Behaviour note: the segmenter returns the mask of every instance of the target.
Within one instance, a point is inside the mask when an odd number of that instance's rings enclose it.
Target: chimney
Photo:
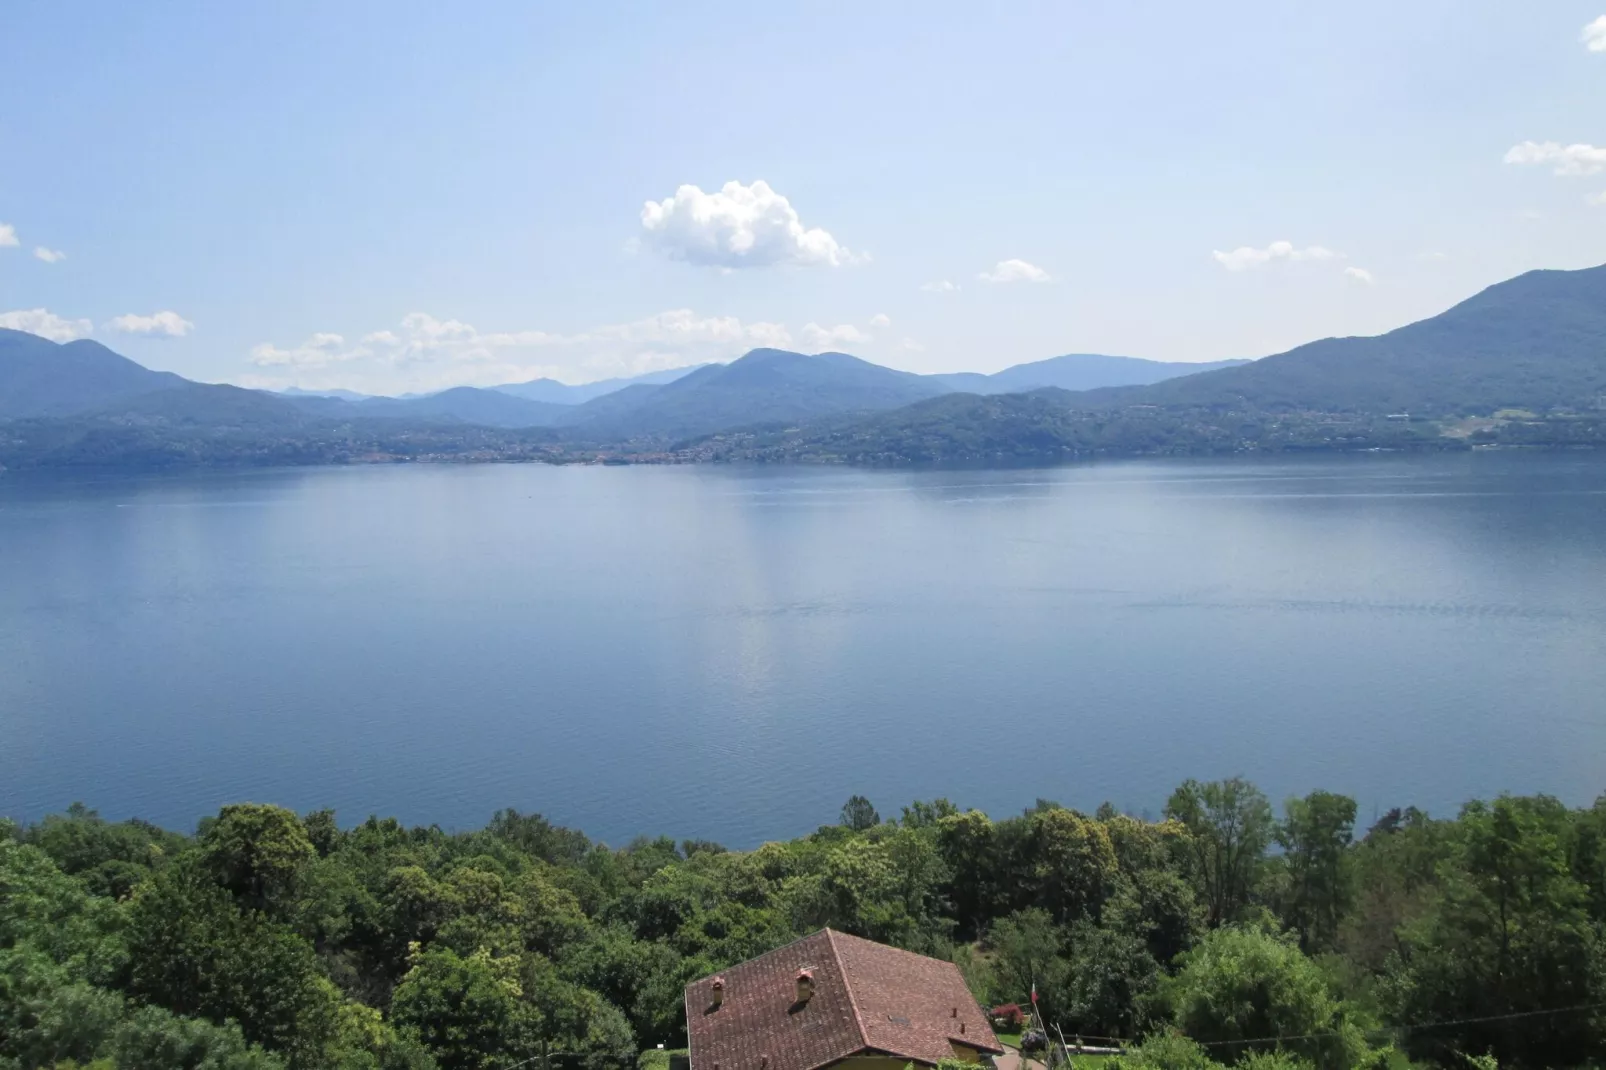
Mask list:
[[[812,970],[808,968],[799,969],[796,980],[796,998],[798,1003],[806,1003],[811,999],[814,989],[814,982]]]
[[[720,976],[714,978],[712,984],[712,1005],[716,1008],[720,1007],[723,1001],[725,985],[724,977]]]

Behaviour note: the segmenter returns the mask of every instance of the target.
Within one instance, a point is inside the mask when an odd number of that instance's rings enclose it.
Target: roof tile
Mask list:
[[[952,1042],[995,1054],[1003,1051],[955,965],[827,929],[719,973],[725,983],[723,1003],[713,1007],[713,975],[688,984],[685,994],[692,1070],[814,1070],[867,1049],[931,1065],[952,1054]],[[813,971],[813,998],[801,1004],[796,1001],[796,978],[801,968]]]

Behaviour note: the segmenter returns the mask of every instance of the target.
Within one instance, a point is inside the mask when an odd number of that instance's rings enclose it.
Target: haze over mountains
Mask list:
[[[707,364],[573,386],[548,379],[483,388],[461,387],[422,397],[380,398],[340,391],[316,394],[287,390],[283,396],[333,398],[360,405],[363,414],[432,419],[446,418],[493,427],[583,426],[596,433],[696,434],[742,424],[806,419],[846,411],[875,411],[954,391],[995,394],[1050,387],[1072,390],[1146,384],[1248,362],[1241,360],[1196,364],[1078,353],[1011,367],[990,375],[977,373],[923,375],[891,370],[842,353],[808,355],[760,348],[729,364]]]
[[[1519,411],[1569,441],[1593,441],[1606,397],[1606,270],[1606,266],[1578,271],[1538,271],[1495,285],[1437,316],[1371,338],[1324,339],[1262,360],[1193,366],[1080,353],[1016,366],[992,375],[919,375],[882,367],[847,354],[754,350],[736,361],[575,387],[544,380],[487,389],[462,387],[416,398],[276,394],[195,383],[143,367],[94,342],[54,343],[17,331],[0,331],[0,464],[120,462],[119,448],[179,463],[239,462],[266,463],[418,457],[583,459],[588,456],[725,457],[732,441],[761,459],[928,459],[1267,448],[1364,448],[1364,443],[1427,443],[1467,431],[1450,423],[1467,416],[1510,425]],[[722,437],[718,449],[697,443],[708,436]],[[1419,426],[1394,426],[1410,415]]]

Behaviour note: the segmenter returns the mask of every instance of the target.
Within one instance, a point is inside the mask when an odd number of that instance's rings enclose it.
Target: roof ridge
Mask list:
[[[837,933],[828,926],[823,929],[832,955],[854,1016],[854,1021],[862,1046],[866,1048],[871,1047],[870,1038],[856,997],[853,990],[853,985],[836,944]]]
[[[779,953],[816,937],[830,930],[823,930],[798,937],[787,943],[749,959],[736,963],[698,978],[694,978],[690,985],[702,981],[710,981],[725,974],[739,967],[762,958]]]

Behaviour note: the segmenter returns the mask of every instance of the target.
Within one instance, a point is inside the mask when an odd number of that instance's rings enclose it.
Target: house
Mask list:
[[[691,1070],[901,1070],[909,1062],[931,1067],[944,1058],[976,1062],[1004,1051],[955,965],[828,929],[688,985],[685,992]]]

